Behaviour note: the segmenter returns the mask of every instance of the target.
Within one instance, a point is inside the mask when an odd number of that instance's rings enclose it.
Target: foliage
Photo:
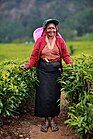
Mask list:
[[[92,20],[93,12],[93,8],[87,9],[89,8],[85,8],[85,9],[79,12],[74,15],[70,16],[64,21],[63,26],[63,34],[66,38],[70,39],[74,39],[74,41],[76,36],[81,36],[87,33],[93,33],[93,18]]]
[[[89,92],[84,92],[83,96],[80,98],[79,97],[79,102],[77,104],[73,104],[73,107],[72,104],[69,108],[69,112],[70,110],[69,115],[69,119],[64,123],[66,123],[75,128],[76,128],[77,132],[79,133],[81,138],[83,139],[84,137],[84,139],[88,137],[87,136],[88,134],[92,134],[93,132],[93,91]]]
[[[9,60],[13,59],[12,60],[18,59],[20,60],[27,59],[29,57],[33,47],[33,45],[29,43],[28,44],[24,43],[6,43],[2,44],[1,42],[0,47],[0,61],[3,61],[7,59]]]
[[[64,71],[59,81],[61,84],[62,90],[63,90],[68,94],[66,95],[68,102],[69,100],[69,109],[68,120],[64,123],[66,123],[71,126],[75,128],[80,135],[81,138],[85,138],[86,135],[93,132],[93,56],[91,56],[87,57],[83,55],[81,58],[76,59],[73,65],[71,66],[69,66],[69,65],[64,68]]]
[[[11,59],[13,60],[18,59],[22,60],[24,59],[28,59],[28,56],[29,58],[31,52],[33,48],[33,44],[31,44],[31,42],[29,43],[3,43],[5,44],[1,43],[0,46],[0,61],[4,61],[6,59],[11,60]],[[83,53],[87,55],[93,55],[93,41],[69,41],[68,43],[67,41],[68,49],[71,45],[72,46],[74,50],[74,54],[72,55],[77,56],[78,56],[82,54]]]
[[[93,56],[88,56],[82,55],[84,56],[80,56],[80,58],[75,58],[74,56],[74,61],[73,65],[64,65],[63,73],[60,78],[59,81],[61,85],[61,91],[65,91],[67,100],[69,101],[69,105],[68,120],[64,123],[66,123],[70,126],[74,127],[79,134],[80,134],[80,138],[86,138],[89,133],[90,135],[93,131]],[[38,83],[36,75],[36,71],[34,68],[30,70],[24,70],[20,69],[20,65],[25,62],[23,60],[19,62],[17,60],[15,61],[5,61],[0,63],[0,117],[7,116],[12,116],[17,112],[20,105],[21,104],[27,100],[29,101],[29,97],[32,101],[32,103],[34,99],[34,95],[33,92],[35,88],[36,83]]]
[[[77,37],[76,40],[81,41],[86,41],[84,40],[89,41],[93,41],[93,33],[87,33],[82,36]]]
[[[0,64],[0,115],[1,117],[5,116],[3,117],[9,116],[13,116],[13,114],[17,112],[17,108],[18,108],[21,102],[27,98],[30,94],[32,99],[33,99],[33,95],[35,94],[32,94],[36,84],[37,83],[36,72],[34,69],[30,70],[22,70],[20,67],[21,62],[15,61],[6,61],[1,63]]]
[[[84,41],[71,41],[67,42],[67,44],[70,48],[72,46],[74,50],[74,56],[78,58],[79,56],[80,58],[81,54],[85,54],[86,56],[93,55],[93,41],[86,41],[82,40]]]

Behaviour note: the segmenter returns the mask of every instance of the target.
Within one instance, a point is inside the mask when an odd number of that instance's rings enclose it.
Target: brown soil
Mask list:
[[[56,119],[57,122],[59,127],[59,131],[55,132],[52,132],[50,128],[49,129],[47,133],[42,132],[40,131],[41,121],[42,123],[41,119],[30,115],[31,114],[25,115],[23,115],[19,117],[17,116],[11,119],[9,118],[10,119],[6,119],[4,120],[4,124],[1,128],[0,126],[0,139],[79,139],[78,135],[76,134],[74,130],[68,127],[63,123],[66,118],[66,113],[64,112],[62,112]]]

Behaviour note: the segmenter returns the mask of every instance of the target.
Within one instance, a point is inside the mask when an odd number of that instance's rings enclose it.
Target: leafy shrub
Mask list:
[[[80,102],[75,105],[70,106],[69,109],[70,110],[69,115],[69,119],[64,123],[67,123],[71,126],[76,128],[77,131],[80,135],[80,137],[85,139],[85,137],[86,139],[88,134],[92,134],[93,132],[93,92],[90,92],[88,95],[88,92],[85,92],[83,98],[82,96]]]
[[[36,71],[34,69],[28,70],[24,70],[20,69],[21,62],[18,63],[18,61],[5,61],[0,64],[0,114],[1,118],[3,116],[13,116],[13,114],[17,112],[17,108],[18,108],[21,102],[27,98],[29,94],[33,97],[34,93],[33,95],[32,93],[35,88],[35,85],[37,81],[36,75]]]
[[[66,65],[64,69],[64,71],[59,81],[61,84],[61,88],[68,94],[66,95],[68,102],[69,100],[69,107],[68,120],[64,123],[66,123],[69,125],[74,127],[80,135],[81,138],[85,138],[88,134],[93,132],[93,58],[92,56],[86,57],[87,56],[82,56],[82,57],[75,60],[73,65],[72,66]]]
[[[68,120],[64,123],[66,123],[70,126],[74,127],[80,135],[80,138],[86,138],[89,133],[90,135],[93,131],[93,58],[92,56],[86,57],[87,56],[83,56],[79,58],[74,60],[74,64],[72,66],[66,65],[64,65],[64,71],[59,81],[61,84],[61,90],[65,91],[67,95],[66,94],[67,99],[69,102],[69,107]],[[22,102],[25,102],[29,97],[33,103],[34,98],[34,94],[33,92],[35,88],[36,83],[38,83],[36,75],[36,71],[34,68],[30,70],[24,70],[20,69],[20,64],[25,62],[21,61],[23,62],[13,61],[7,61],[0,63],[0,117],[7,116],[13,116],[14,112],[18,112],[18,108]]]

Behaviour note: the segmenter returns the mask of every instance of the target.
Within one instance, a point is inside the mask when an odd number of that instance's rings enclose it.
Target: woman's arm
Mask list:
[[[38,39],[34,45],[34,48],[28,62],[29,63],[23,64],[23,66],[25,69],[29,69],[33,67],[34,65],[35,67],[36,62],[37,64],[39,53],[40,43],[40,39]]]
[[[62,53],[62,57],[66,64],[72,64],[73,63],[69,53],[67,49],[67,46],[64,40],[62,38],[61,40],[61,45]]]
[[[66,43],[64,41],[63,43],[63,60],[64,60],[66,64],[72,64],[73,63],[69,53],[67,49]]]

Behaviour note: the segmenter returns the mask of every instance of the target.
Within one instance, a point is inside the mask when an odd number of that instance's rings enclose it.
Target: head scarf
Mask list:
[[[41,37],[43,33],[44,29],[43,31],[43,27],[40,27],[34,30],[36,31],[33,32],[33,36],[35,43],[37,40],[37,39]],[[58,35],[61,39],[62,37],[58,31]]]

